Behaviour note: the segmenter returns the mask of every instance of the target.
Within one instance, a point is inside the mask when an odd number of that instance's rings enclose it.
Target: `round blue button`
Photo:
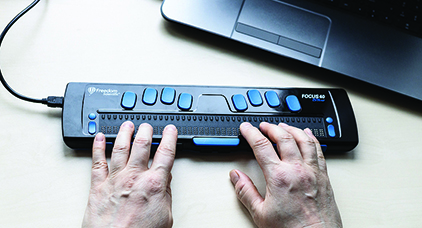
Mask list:
[[[331,117],[327,117],[326,120],[327,123],[333,123],[333,119]]]
[[[96,114],[94,113],[90,113],[88,116],[88,117],[90,120],[94,120],[96,118]]]

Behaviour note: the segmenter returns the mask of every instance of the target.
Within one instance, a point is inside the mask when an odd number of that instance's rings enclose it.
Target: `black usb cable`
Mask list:
[[[28,97],[21,94],[12,89],[5,80],[0,68],[0,80],[4,87],[13,95],[18,98],[29,102],[45,104],[49,107],[63,107],[64,97],[58,96],[49,96],[46,98],[39,99],[33,98]],[[0,49],[4,38],[7,33],[14,23],[35,6],[41,0],[34,0],[33,2],[13,18],[4,29],[1,34],[0,37]]]

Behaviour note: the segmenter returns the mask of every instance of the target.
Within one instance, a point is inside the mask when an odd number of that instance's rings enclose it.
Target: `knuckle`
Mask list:
[[[325,158],[323,154],[324,153],[318,153],[317,156],[320,161],[325,163]]]
[[[151,176],[147,179],[146,186],[145,186],[147,191],[150,195],[154,195],[167,191],[167,187],[164,181],[159,176],[155,175],[154,175],[152,176]]]
[[[244,189],[246,184],[242,182],[238,183],[235,187],[236,194],[241,201],[243,197],[244,197],[245,193]]]
[[[254,202],[248,202],[247,197],[248,192],[252,189],[245,183],[243,182],[239,182],[235,187],[235,191],[238,199],[245,204],[246,204],[245,206],[250,209],[255,208]]]
[[[291,179],[292,175],[290,175],[284,170],[280,170],[282,171],[275,172],[274,175],[271,176],[270,181],[274,186],[282,188],[283,187],[288,186],[291,181]]]
[[[295,141],[295,139],[292,134],[288,133],[284,133],[284,134],[279,135],[279,137],[277,138],[279,142],[283,142],[281,143],[286,142]]]
[[[251,147],[256,150],[260,150],[266,148],[271,145],[271,144],[268,138],[264,137],[260,137],[260,138],[252,142]]]
[[[94,143],[93,146],[93,150],[96,151],[101,151],[105,149],[103,149],[104,147],[100,144],[98,143]]]
[[[167,156],[169,156],[173,157],[175,155],[175,151],[173,147],[169,145],[165,144],[160,144],[157,150],[157,152]]]
[[[135,144],[142,147],[147,147],[151,145],[151,143],[152,139],[144,136],[137,136],[134,141],[134,145]]]
[[[131,147],[127,144],[115,144],[113,148],[112,154],[113,153],[128,153],[128,152],[130,148]]]
[[[126,177],[121,180],[122,182],[120,183],[124,190],[126,191],[130,191],[134,186],[139,176],[133,173],[129,173]]]
[[[316,144],[315,141],[308,137],[304,140],[303,141],[304,145],[307,146],[311,147],[316,148]]]
[[[97,161],[92,164],[92,170],[96,170],[107,169],[108,167],[108,166],[107,162],[102,160],[103,161]]]
[[[274,186],[282,188],[286,187],[290,188],[294,188],[298,186],[309,186],[316,183],[316,176],[314,172],[302,163],[298,162],[291,165],[291,169],[278,169],[274,171],[271,178],[271,182]]]

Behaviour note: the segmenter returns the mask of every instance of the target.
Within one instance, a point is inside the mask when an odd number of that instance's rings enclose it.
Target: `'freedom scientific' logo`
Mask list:
[[[90,96],[95,93],[102,93],[103,96],[117,96],[121,93],[117,92],[119,91],[115,89],[102,89],[94,87],[90,87],[87,89],[87,93],[88,92]]]

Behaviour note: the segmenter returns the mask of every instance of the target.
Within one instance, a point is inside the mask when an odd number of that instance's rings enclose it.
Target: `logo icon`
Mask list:
[[[89,87],[88,90],[87,90],[90,95],[91,95],[96,92],[96,88],[94,87]]]

